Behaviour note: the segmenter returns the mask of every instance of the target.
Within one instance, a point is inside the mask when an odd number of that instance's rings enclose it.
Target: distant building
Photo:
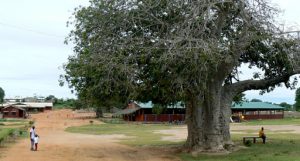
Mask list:
[[[152,109],[153,109],[154,103],[153,105],[151,101],[150,102],[144,103],[133,102],[128,104],[128,106],[123,110],[117,112],[116,115],[122,115],[123,119],[127,121],[134,121],[153,122],[167,122],[180,121],[184,121],[185,119],[185,107],[179,103],[175,105],[171,106],[169,106],[160,114],[155,114]]]
[[[266,119],[282,119],[284,116],[284,107],[278,106],[280,105],[275,105],[270,103],[262,102],[243,102],[239,104],[233,104],[232,108],[232,115],[243,115],[245,120]]]
[[[121,117],[127,121],[155,122],[164,122],[181,121],[185,121],[185,106],[180,104],[179,103],[173,106],[169,106],[160,114],[156,114],[152,111],[154,106],[151,101],[150,102],[144,103],[133,102],[129,104],[126,108],[115,113],[115,115],[123,116]],[[243,119],[247,120],[266,119],[282,119],[284,116],[284,108],[280,106],[269,103],[263,102],[243,102],[239,104],[233,104],[231,108],[232,112],[232,116],[243,116]]]
[[[3,118],[26,118],[27,115],[26,110],[20,107],[13,105],[8,105],[0,109]]]
[[[13,98],[4,98],[4,102],[7,103],[13,103],[24,102],[24,99],[20,97],[17,97]]]
[[[35,111],[42,112],[49,110],[52,110],[53,106],[53,103],[51,102],[41,102],[43,103],[39,102],[17,102],[13,103],[8,103],[0,104],[0,109],[3,108],[4,108],[8,106],[12,106],[21,108],[27,111],[27,112],[31,112]]]
[[[46,101],[45,97],[40,97],[42,96],[38,97],[28,97],[24,98],[24,102],[46,102]]]

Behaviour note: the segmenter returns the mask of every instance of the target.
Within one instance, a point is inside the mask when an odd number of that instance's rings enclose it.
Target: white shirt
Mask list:
[[[39,140],[39,137],[34,137],[34,143],[37,144]]]
[[[30,138],[33,139],[35,138],[35,131],[32,127],[30,130],[31,135]]]

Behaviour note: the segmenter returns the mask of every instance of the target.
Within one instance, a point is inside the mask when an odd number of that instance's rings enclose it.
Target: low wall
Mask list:
[[[180,121],[184,121],[185,119],[185,114],[144,114],[142,118],[142,120],[136,120],[136,121],[153,122],[169,122]]]
[[[265,119],[283,119],[283,114],[273,114],[271,115],[243,115],[245,120],[250,120]]]

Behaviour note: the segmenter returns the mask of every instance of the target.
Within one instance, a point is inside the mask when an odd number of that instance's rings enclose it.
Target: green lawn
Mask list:
[[[0,141],[2,145],[4,141],[13,133],[23,137],[27,135],[27,129],[28,125],[29,125],[27,120],[11,119],[1,119],[0,122]],[[4,123],[6,122],[10,123],[7,125]]]
[[[300,125],[300,118],[283,118],[285,119],[281,119],[267,120],[255,120],[244,122],[241,124],[248,125]]]
[[[21,119],[0,119],[0,122],[21,122],[22,123],[27,122],[27,120]]]
[[[189,161],[227,161],[300,161],[300,135],[292,134],[277,134],[275,135],[267,135],[271,140],[267,140],[267,144],[260,144],[262,143],[253,144],[249,147],[240,150],[226,155],[201,155],[197,157],[194,157],[189,154],[184,153],[179,155],[182,160]],[[241,144],[242,135],[234,135],[233,138],[236,144]]]
[[[281,131],[284,133],[267,133],[267,144],[262,144],[260,139],[257,144],[253,144],[249,147],[244,147],[242,144],[242,137],[246,134],[235,134],[231,136],[236,145],[244,148],[229,154],[217,155],[200,155],[196,157],[186,153],[174,154],[172,155],[176,155],[183,160],[190,161],[259,161],[300,161],[300,134],[294,134],[288,133],[291,131]],[[120,142],[127,145],[140,146],[144,145],[151,146],[163,146],[167,148],[175,145],[180,146],[182,145],[184,141],[180,142],[174,143],[167,141],[162,141],[161,139],[164,135],[155,133],[156,130],[170,129],[178,126],[173,125],[155,124],[103,124],[99,125],[89,125],[77,127],[71,127],[66,129],[66,131],[70,132],[92,134],[99,135],[122,134],[129,136],[129,138],[123,139]],[[275,120],[277,125],[296,124],[300,119],[285,119],[283,120]],[[263,121],[255,121],[244,123],[242,124],[253,125],[262,125],[260,124],[269,125],[273,125],[272,120],[267,120]],[[244,132],[248,133],[254,132],[251,130],[245,130]]]

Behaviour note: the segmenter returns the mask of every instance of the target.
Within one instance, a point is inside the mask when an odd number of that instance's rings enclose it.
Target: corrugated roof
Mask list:
[[[5,107],[1,110],[3,110],[7,108],[11,107],[24,111],[26,110],[24,109],[23,108],[11,105],[9,105]]]
[[[113,115],[118,115],[129,114],[133,113],[140,109],[141,108],[132,108],[130,109],[125,109],[117,112]]]
[[[4,107],[10,105],[12,105],[24,108],[42,108],[49,107],[53,107],[53,103],[51,102],[20,102],[22,103],[19,102],[15,103],[6,103],[2,105],[1,103],[0,107]]]
[[[49,107],[53,107],[53,103],[51,102],[52,103],[45,102],[39,103],[41,102],[22,102],[29,107],[36,108],[42,108]]]
[[[233,104],[233,105],[231,109],[269,109],[280,110],[285,108],[278,105],[275,105],[270,103],[262,102],[243,102],[240,104],[235,104],[237,103]]]
[[[152,101],[150,101],[146,103],[135,102],[139,107],[144,108],[153,108],[154,104],[153,105]],[[177,104],[167,106],[167,108],[185,108],[185,106],[180,102],[176,103]]]

